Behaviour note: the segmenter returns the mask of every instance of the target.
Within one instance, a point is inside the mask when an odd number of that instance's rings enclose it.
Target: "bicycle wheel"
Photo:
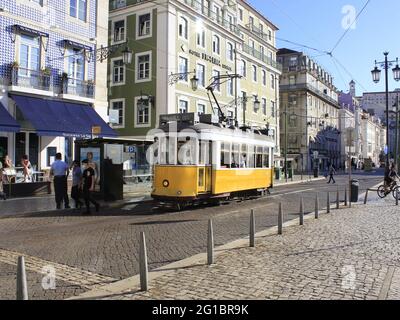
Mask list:
[[[392,193],[394,199],[396,199],[396,195],[397,197],[397,199],[400,200],[400,186],[396,186],[398,187],[394,187]]]
[[[381,185],[380,187],[379,185],[377,192],[379,197],[381,198],[385,198],[387,195],[385,191],[385,186]]]

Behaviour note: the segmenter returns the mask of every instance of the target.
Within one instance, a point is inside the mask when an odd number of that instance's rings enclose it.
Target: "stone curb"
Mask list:
[[[106,298],[115,295],[131,294],[140,291],[140,277],[139,274],[132,277],[121,280],[89,291],[77,296],[66,299],[67,300],[88,300]],[[151,288],[151,281],[164,275],[172,273],[178,269],[199,266],[207,266],[207,253],[201,253],[196,255],[156,269],[149,272],[149,282]],[[218,247],[214,249],[214,256],[215,258],[224,252],[229,250],[249,247],[249,236]],[[278,227],[274,226],[255,234],[256,242],[262,241],[259,239],[273,235],[277,235]],[[299,219],[295,218],[284,223],[283,227],[299,226]],[[312,212],[304,216],[304,221],[309,220],[316,220]],[[322,208],[319,213],[329,215],[334,214],[334,211],[328,214],[327,212],[327,208]],[[359,207],[359,204],[353,203],[354,208]],[[340,209],[351,209],[342,205]],[[360,198],[366,195],[363,192],[359,197]]]

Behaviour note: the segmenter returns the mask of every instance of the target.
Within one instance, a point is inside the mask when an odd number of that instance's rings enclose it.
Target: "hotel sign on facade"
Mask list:
[[[226,70],[231,71],[232,71],[232,69],[231,67],[224,64],[221,64],[221,60],[205,53],[200,53],[196,51],[192,50],[189,50],[189,54],[193,55],[204,60],[220,67]]]

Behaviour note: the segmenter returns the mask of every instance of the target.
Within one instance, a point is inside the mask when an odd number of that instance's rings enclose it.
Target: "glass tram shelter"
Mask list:
[[[146,159],[146,151],[149,145],[154,142],[117,138],[98,138],[87,140],[75,140],[75,152],[76,158],[80,163],[87,158],[89,164],[95,171],[96,175],[95,196],[108,201],[122,200],[124,196],[124,191],[129,186],[138,187],[152,181],[152,175],[151,168]]]

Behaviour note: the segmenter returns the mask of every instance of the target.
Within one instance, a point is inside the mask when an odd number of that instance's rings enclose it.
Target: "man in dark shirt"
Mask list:
[[[91,213],[90,208],[90,203],[91,203],[95,206],[96,210],[97,213],[99,210],[100,205],[93,199],[92,192],[94,191],[95,183],[95,172],[93,168],[89,166],[89,161],[86,159],[82,161],[83,167],[84,170],[82,176],[83,188],[83,196],[85,201],[86,207],[86,213],[84,214],[89,214]]]

